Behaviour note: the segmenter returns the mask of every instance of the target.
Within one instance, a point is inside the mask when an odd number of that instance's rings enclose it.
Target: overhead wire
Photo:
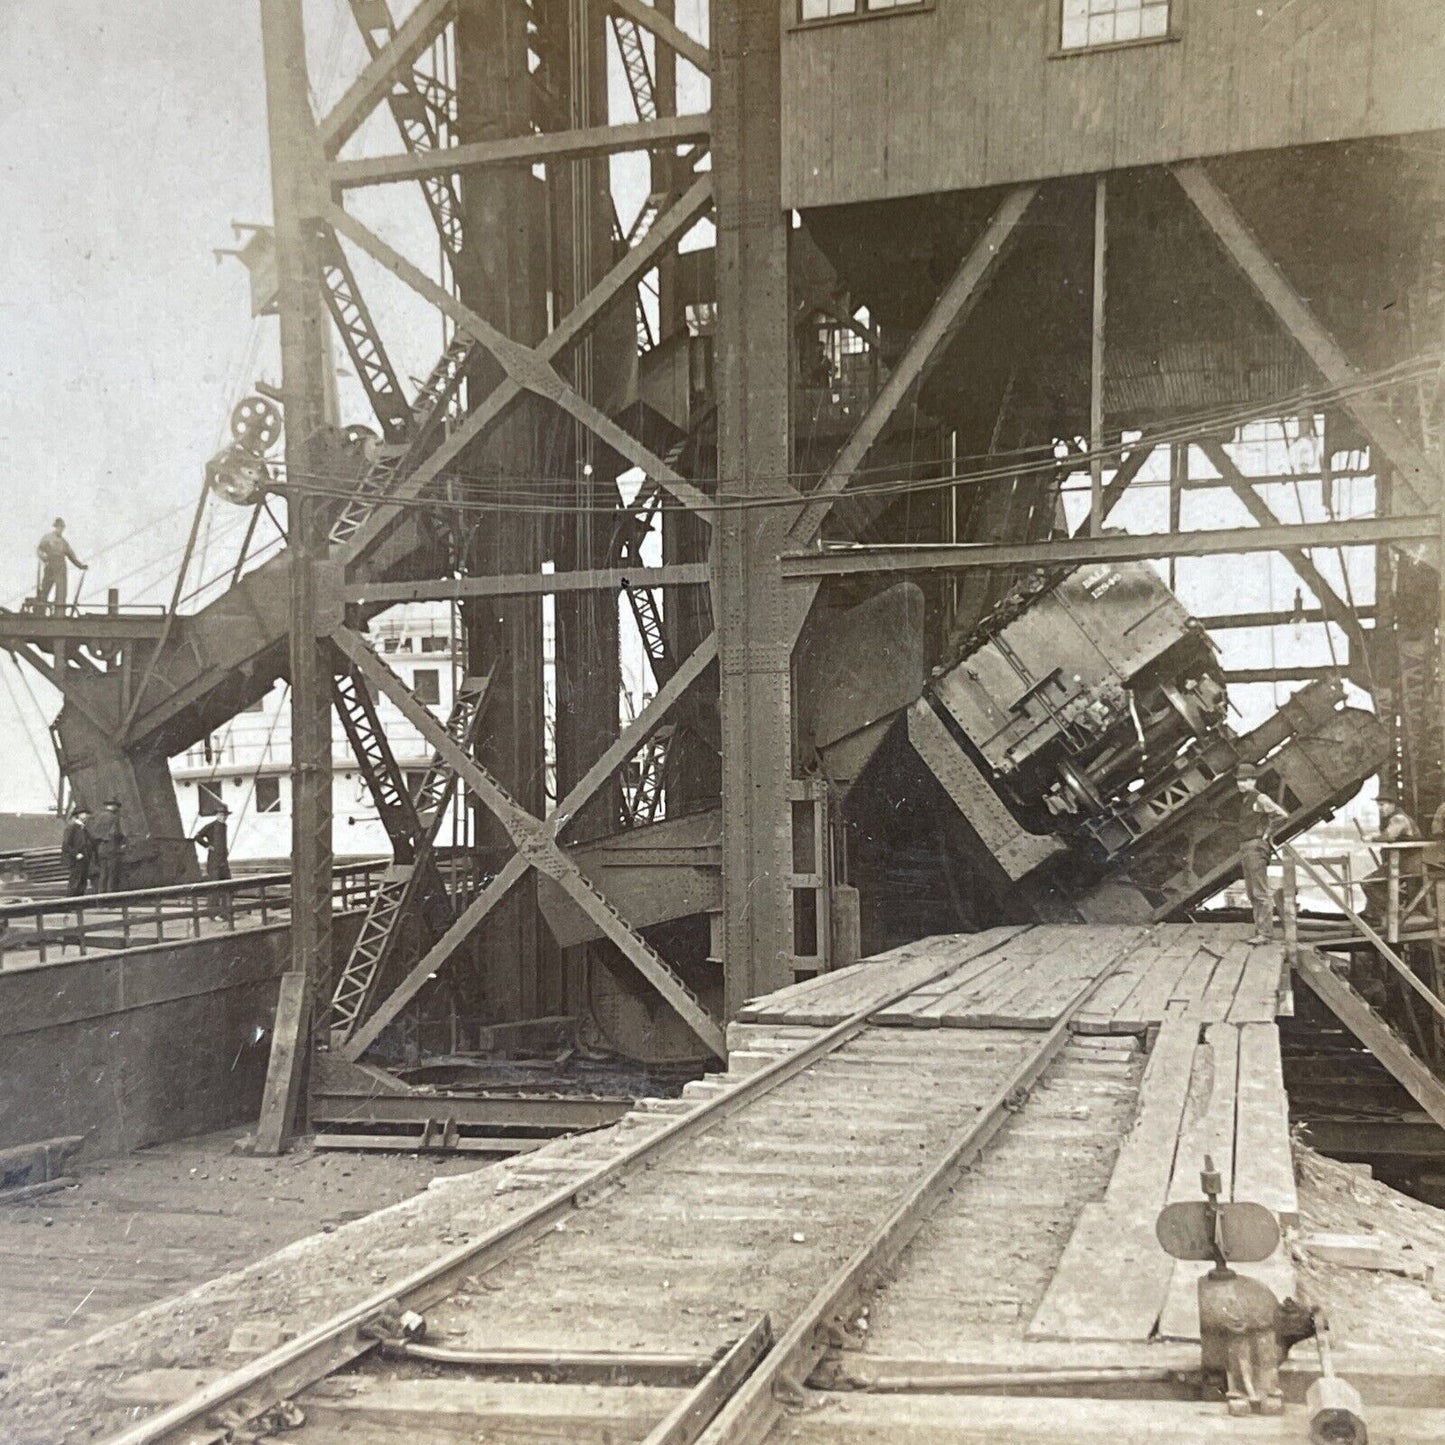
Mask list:
[[[1112,462],[1134,448],[1192,440],[1202,431],[1263,421],[1310,405],[1322,410],[1331,403],[1404,384],[1440,364],[1438,358],[1421,358],[1344,386],[1317,388],[1253,407],[1197,413],[1158,430],[1093,451],[1087,448],[1062,458],[1051,445],[1008,454],[1025,460],[981,467],[960,467],[943,474],[924,477],[889,477],[879,482],[856,482],[846,490],[850,498],[899,496],[951,487],[1010,481],[1066,465],[1070,474],[1083,471],[1095,457]],[[591,505],[575,496],[577,478],[563,475],[483,474],[449,470],[447,475],[454,488],[446,499],[425,496],[378,498],[378,505],[413,509],[485,512],[524,512],[538,515],[615,514],[615,503]],[[697,510],[722,513],[807,505],[811,494],[790,488],[759,495],[728,492],[720,489]],[[289,474],[275,489],[341,500],[354,497],[355,478],[339,473],[309,471]],[[816,473],[760,474],[762,480],[816,480]],[[897,472],[895,467],[859,468],[853,476]],[[556,499],[536,496],[538,489],[553,489]],[[1143,484],[1165,487],[1167,480]]]

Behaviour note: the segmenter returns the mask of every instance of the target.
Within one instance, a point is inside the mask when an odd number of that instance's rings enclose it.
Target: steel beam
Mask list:
[[[448,1120],[461,1127],[581,1130],[602,1127],[617,1121],[635,1105],[631,1098],[490,1093],[478,1097],[465,1094],[353,1094],[337,1091],[318,1093],[315,1108],[315,1122],[330,1125],[424,1124],[429,1119]]]
[[[793,731],[791,660],[809,600],[782,587],[776,560],[786,545],[790,508],[739,506],[721,513],[712,532],[722,740],[723,917],[726,1012],[732,1018],[747,999],[793,983],[792,825]],[[718,464],[724,490],[743,500],[776,496],[791,476],[789,229],[781,198],[781,31],[776,0],[722,0],[711,8],[716,66],[712,95],[717,208],[718,319],[716,337]]]
[[[1103,487],[1100,500],[1099,514],[1101,523],[1107,518],[1119,503],[1153,453],[1157,444],[1142,440],[1131,446],[1129,450],[1121,456],[1114,476]],[[1072,534],[1077,537],[1088,535],[1093,518],[1092,495],[1090,514]]]
[[[387,1027],[466,941],[494,908],[528,872],[530,864],[520,853],[515,853],[466,908],[343,1044],[338,1052],[349,1061],[358,1060]]]
[[[1107,289],[1107,180],[1101,173],[1095,180],[1092,274],[1091,353],[1089,402],[1090,422],[1090,507],[1087,531],[1096,535],[1102,528],[1105,515],[1102,454],[1104,417],[1105,329],[1105,313]]]
[[[537,347],[537,354],[546,361],[554,360],[579,342],[616,294],[643,274],[674,240],[684,234],[712,203],[713,185],[711,175],[700,176],[667,212],[656,221],[646,238],[620,260]],[[399,501],[417,497],[493,425],[525,388],[508,375],[429,456],[389,493]],[[378,505],[366,524],[337,556],[346,565],[352,565],[397,515],[397,508]]]
[[[1322,664],[1318,666],[1302,666],[1244,669],[1225,669],[1224,680],[1230,685],[1277,684],[1283,685],[1314,681],[1323,678],[1336,678],[1348,671],[1348,663],[1340,664]]]
[[[560,404],[687,506],[705,514],[711,504],[704,494],[584,400],[560,378],[552,363],[582,338],[616,294],[648,270],[658,255],[702,215],[712,200],[713,178],[704,175],[656,222],[646,238],[618,262],[534,350],[508,338],[448,294],[338,207],[332,207],[332,224],[440,308],[494,355],[507,374],[495,389],[395,492],[399,500],[416,497],[476,441],[526,389]],[[379,505],[375,514],[338,556],[345,565],[353,563],[395,515],[395,509]]]
[[[837,499],[842,495],[886,425],[911,390],[918,386],[958,333],[1016,235],[1018,225],[1037,192],[1036,184],[1018,186],[1008,193],[983,233],[979,236],[854,431],[819,484],[799,508],[790,528],[790,541],[801,546],[813,542]]]
[[[692,64],[706,77],[713,74],[713,57],[708,48],[700,44],[678,27],[675,22],[642,0],[607,0],[611,9],[653,33],[658,40]]]
[[[709,116],[703,113],[624,124],[539,133],[402,154],[332,162],[329,172],[332,183],[345,188],[404,182],[498,165],[529,165],[539,162],[574,161],[666,146],[707,143],[711,135]]]
[[[536,595],[691,585],[706,585],[710,572],[705,562],[654,567],[598,569],[540,574],[499,574],[388,583],[362,582],[347,586],[342,592],[346,602],[360,605],[393,604],[405,602]]]
[[[1314,591],[1329,619],[1342,627],[1361,658],[1366,656],[1365,636],[1355,613],[1315,564],[1304,548],[1292,547],[1282,553],[1301,580]],[[1277,527],[1282,525],[1278,516],[1254,488],[1219,442],[1208,439],[1200,444],[1206,457],[1226,481],[1235,495],[1261,527]]]
[[[1197,616],[1196,620],[1208,630],[1237,630],[1253,628],[1325,623],[1331,620],[1330,615],[1322,608],[1315,607],[1292,611],[1283,610],[1246,612]],[[1377,610],[1371,606],[1356,608],[1353,614],[1361,621],[1374,621]]]
[[[617,769],[640,748],[650,734],[662,725],[676,703],[718,656],[718,639],[714,632],[703,640],[637,716],[559,802],[549,822],[550,833],[555,837]]]
[[[1305,524],[1213,530],[1180,534],[1169,533],[1125,534],[1014,544],[935,544],[838,548],[818,553],[793,553],[779,559],[783,576],[787,580],[876,573],[917,572],[1029,566],[1079,566],[1091,563],[1284,551],[1292,547],[1374,546],[1395,543],[1424,543],[1433,548],[1440,538],[1438,520],[1432,515],[1371,518]]]
[[[422,0],[398,29],[392,41],[375,56],[317,128],[326,155],[333,158],[389,93],[399,73],[410,68],[414,62],[438,37],[454,16],[455,0]]]
[[[288,503],[287,536],[290,564],[291,771],[293,794],[292,843],[293,892],[290,971],[282,987],[256,1141],[257,1153],[279,1154],[305,1111],[301,1084],[306,1075],[316,998],[327,994],[332,948],[331,732],[330,657],[318,630],[319,594],[317,566],[327,554],[326,518],[318,501],[295,495]],[[262,25],[268,100],[287,467],[292,476],[316,471],[315,447],[326,421],[329,348],[315,217],[324,194],[318,186],[323,157],[310,105],[302,0],[262,0]]]
[[[1339,402],[1365,433],[1374,449],[1395,467],[1404,494],[1401,500],[1413,510],[1425,510],[1439,494],[1439,476],[1422,451],[1397,424],[1383,399],[1371,394],[1348,394],[1364,378],[1274,263],[1228,200],[1197,161],[1173,166],[1175,179],[1256,292],[1297,342],[1328,384],[1343,391]]]
[[[668,1002],[709,1051],[719,1057],[726,1057],[725,1039],[720,1027],[674,970],[627,923],[556,841],[550,825],[523,809],[492,776],[464,751],[357,633],[342,626],[331,639],[390,698],[407,719],[455,769],[462,783],[478,798],[504,828],[517,850],[507,869],[484,890],[484,899],[511,870],[514,882],[531,866],[551,878]],[[457,925],[446,934],[453,948],[463,940]],[[365,1028],[354,1037],[353,1043],[366,1032]],[[381,1014],[380,1008],[367,1026]]]

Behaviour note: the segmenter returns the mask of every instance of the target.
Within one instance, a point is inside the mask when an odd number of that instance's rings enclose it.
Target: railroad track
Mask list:
[[[603,1159],[563,1165],[564,1177],[528,1211],[112,1437],[108,1445],[244,1440],[292,1429],[301,1445],[347,1440],[481,1439],[466,1410],[481,1381],[495,1378],[616,1381],[633,1385],[649,1416],[641,1431],[648,1445],[763,1441],[827,1350],[854,1331],[868,1298],[964,1169],[981,1154],[1068,1042],[1071,1021],[1121,961],[1118,957],[1078,991],[1049,1030],[889,1030],[870,1019],[916,991],[976,966],[1004,942],[995,934],[989,944],[959,941],[952,956],[913,970],[896,992],[809,1038],[778,1039],[776,1056],[748,1075],[711,1076],[681,1101],[656,1101],[628,1116]],[[551,1434],[540,1420],[520,1430],[529,1438],[601,1438],[578,1427]],[[553,1386],[537,1386],[544,1420]],[[417,1427],[420,1420],[451,1419],[451,1427]]]

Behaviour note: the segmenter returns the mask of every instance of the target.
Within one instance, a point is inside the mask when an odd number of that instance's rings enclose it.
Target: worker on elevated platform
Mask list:
[[[121,818],[122,803],[113,797],[105,803],[105,811],[91,822],[90,831],[95,844],[96,859],[98,866],[98,893],[121,892],[123,857],[128,845]]]
[[[57,615],[63,615],[69,601],[68,562],[72,562],[83,571],[89,567],[79,559],[64,535],[65,521],[57,516],[50,531],[41,538],[36,550],[41,569],[36,601],[37,612],[45,613],[50,597],[55,597],[51,609]]]
[[[86,894],[95,858],[95,842],[90,831],[92,813],[87,809],[82,807],[74,810],[66,825],[61,844],[62,857],[67,867],[69,897],[79,897]]]
[[[191,842],[206,849],[206,877],[208,881],[218,882],[231,879],[232,874],[229,866],[227,824],[229,810],[225,803],[217,804],[215,816],[193,836]],[[227,901],[215,892],[210,899],[210,916],[217,920],[226,918]]]
[[[1258,788],[1259,768],[1249,763],[1241,763],[1236,770],[1236,783],[1242,798],[1239,827],[1239,849],[1246,892],[1252,909],[1255,933],[1248,941],[1253,944],[1267,943],[1274,934],[1274,901],[1268,878],[1268,867],[1277,823],[1289,817],[1287,811]]]
[[[1377,803],[1379,824],[1375,842],[1386,845],[1417,843],[1422,840],[1422,833],[1415,821],[1392,796],[1382,791]],[[1390,867],[1387,853],[1382,855],[1379,865],[1362,883],[1366,916],[1372,921],[1384,921],[1389,913]],[[1407,891],[1415,889],[1422,872],[1422,858],[1413,850],[1403,850],[1396,864],[1397,875],[1405,883]]]

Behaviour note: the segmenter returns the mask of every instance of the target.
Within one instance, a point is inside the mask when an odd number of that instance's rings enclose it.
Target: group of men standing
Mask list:
[[[94,881],[97,894],[122,891],[123,863],[128,844],[121,817],[122,805],[118,799],[109,799],[98,816],[83,806],[75,809],[67,823],[60,849],[68,872],[67,896],[85,896]],[[230,879],[227,827],[228,808],[222,803],[214,815],[190,840],[206,850],[206,875],[209,882]]]
[[[120,892],[124,854],[128,844],[121,818],[121,802],[111,798],[97,817],[84,807],[77,808],[68,822],[62,839],[61,852],[68,871],[68,896],[80,896],[88,892],[93,878],[98,893]]]

